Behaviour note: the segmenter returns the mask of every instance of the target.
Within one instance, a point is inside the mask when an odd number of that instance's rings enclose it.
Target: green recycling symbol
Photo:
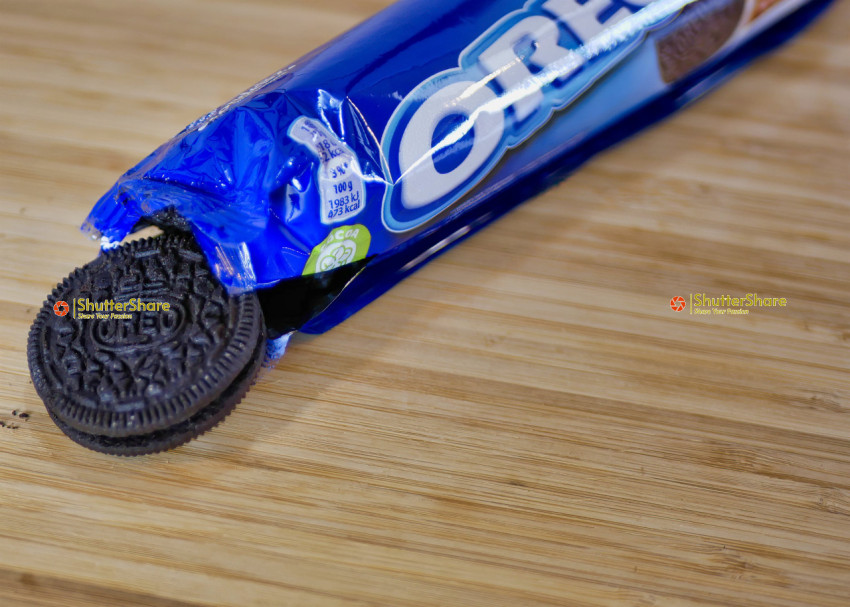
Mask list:
[[[327,237],[313,249],[303,271],[303,276],[327,271],[363,259],[367,256],[371,240],[371,235],[366,227],[359,224],[344,226],[333,229]]]

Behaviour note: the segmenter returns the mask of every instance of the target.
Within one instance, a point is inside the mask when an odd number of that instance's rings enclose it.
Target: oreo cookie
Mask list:
[[[35,320],[28,339],[28,358],[33,383],[55,424],[75,442],[97,451],[118,455],[138,455],[170,449],[192,439],[219,423],[245,395],[262,364],[265,347],[265,327],[257,294],[252,293],[231,297],[212,274],[202,253],[189,235],[170,234],[129,243],[106,253],[71,274],[53,290]]]
[[[745,0],[698,0],[683,8],[681,13],[657,41],[657,48],[660,72],[665,83],[674,83],[704,64],[730,40],[742,18],[745,6]]]

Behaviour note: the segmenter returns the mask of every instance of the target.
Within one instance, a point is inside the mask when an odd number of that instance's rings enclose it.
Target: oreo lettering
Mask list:
[[[434,75],[411,91],[396,109],[381,140],[389,183],[383,202],[383,224],[392,232],[404,232],[420,226],[459,200],[489,173],[509,149],[523,143],[549,120],[555,111],[565,108],[634,49],[649,29],[670,21],[676,12],[692,0],[573,0],[532,0],[521,10],[508,14],[467,47],[459,56],[459,67]]]

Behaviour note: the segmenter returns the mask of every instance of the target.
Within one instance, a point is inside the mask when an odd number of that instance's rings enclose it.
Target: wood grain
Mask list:
[[[507,605],[844,606],[850,596],[850,202],[850,74],[850,5],[842,3],[799,38],[671,120],[596,158],[566,182],[534,199],[434,262],[325,336],[297,338],[280,366],[266,376],[222,426],[172,453],[130,460],[100,456],[73,445],[50,422],[28,379],[25,335],[40,303],[56,281],[96,252],[76,229],[92,203],[129,166],[194,118],[387,4],[386,0],[243,1],[227,0],[0,0],[0,493],[0,605],[235,605]],[[670,310],[674,295],[748,293],[788,298],[787,308],[757,310],[748,316],[695,316]]]

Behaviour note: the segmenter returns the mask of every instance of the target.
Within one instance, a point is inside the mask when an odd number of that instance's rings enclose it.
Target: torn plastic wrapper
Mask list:
[[[147,223],[193,231],[214,272],[231,293],[258,289],[269,329],[284,345],[291,331],[322,332],[339,323],[430,258],[572,170],[597,151],[650,124],[706,92],[739,67],[798,31],[829,3],[825,0],[536,0],[461,1],[403,0],[262,82],[191,125],[122,176],[93,209],[83,227],[109,247]]]

